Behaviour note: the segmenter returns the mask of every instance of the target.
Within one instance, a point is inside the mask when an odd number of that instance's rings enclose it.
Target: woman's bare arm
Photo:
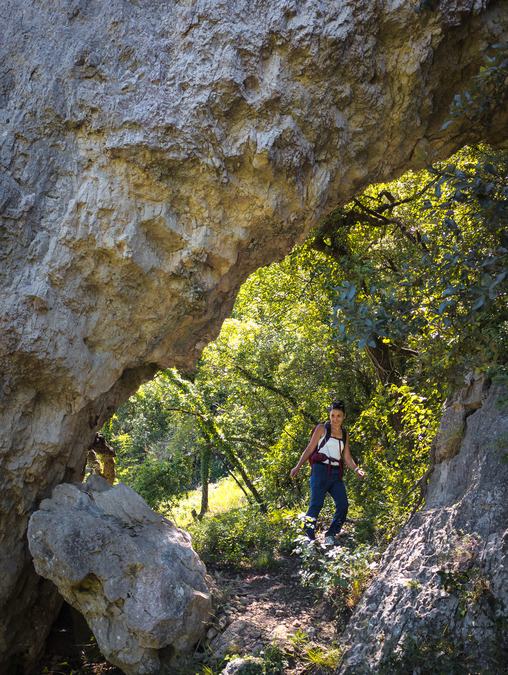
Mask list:
[[[291,471],[291,477],[295,478],[299,471],[301,467],[314,451],[316,449],[319,439],[323,436],[324,432],[324,424],[319,424],[315,429],[309,442],[309,443],[303,452],[297,464]]]

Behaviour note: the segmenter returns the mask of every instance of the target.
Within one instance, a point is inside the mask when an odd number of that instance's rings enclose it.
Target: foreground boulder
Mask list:
[[[397,673],[426,672],[502,673],[508,661],[508,461],[508,410],[505,393],[481,380],[473,380],[458,395],[449,400],[434,447],[434,467],[428,486],[425,507],[413,517],[387,550],[381,563],[379,575],[363,597],[346,630],[345,641],[350,645],[341,663],[340,674]]]
[[[205,567],[191,547],[190,536],[150,509],[139,495],[122,483],[112,488],[102,477],[94,476],[83,485],[63,484],[56,487],[51,498],[43,501],[39,510],[32,515],[28,529],[29,545],[37,572],[54,583],[66,601],[83,614],[94,634],[101,651],[108,660],[129,674],[159,673],[161,666],[160,657],[169,661],[174,654],[190,649],[203,634],[211,608],[211,599],[205,579]]]

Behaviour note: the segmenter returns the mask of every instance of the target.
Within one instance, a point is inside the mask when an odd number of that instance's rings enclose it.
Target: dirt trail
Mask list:
[[[293,635],[300,635],[306,642],[327,651],[337,642],[337,636],[333,610],[315,591],[301,586],[298,576],[299,559],[295,556],[281,559],[274,570],[259,572],[250,571],[240,572],[214,571],[212,575],[223,596],[218,608],[212,628],[208,631],[209,640],[208,647],[217,659],[232,651],[241,655],[256,654],[275,643],[290,655],[296,651]],[[305,668],[294,665],[288,672],[295,673],[304,672]]]

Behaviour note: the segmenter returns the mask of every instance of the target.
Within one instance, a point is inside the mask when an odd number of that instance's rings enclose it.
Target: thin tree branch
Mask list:
[[[267,450],[270,448],[270,445],[264,443],[258,439],[242,436],[228,436],[228,439],[233,442],[238,442],[243,443],[249,445],[254,445],[259,448]]]
[[[235,363],[234,368],[248,380],[254,384],[256,384],[280,396],[291,403],[303,416],[314,424],[318,424],[320,422],[315,417],[303,409],[292,395],[282,390],[275,385],[253,374],[241,366]]]

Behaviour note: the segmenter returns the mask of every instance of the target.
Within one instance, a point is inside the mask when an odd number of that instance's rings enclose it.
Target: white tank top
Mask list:
[[[338,439],[330,437],[323,447],[319,451],[320,453],[325,455],[331,458],[336,460],[336,462],[330,462],[329,460],[325,460],[321,463],[330,464],[336,464],[337,461],[340,460],[342,452],[344,447],[344,443],[343,439]],[[320,440],[321,440],[325,437],[323,436]]]

